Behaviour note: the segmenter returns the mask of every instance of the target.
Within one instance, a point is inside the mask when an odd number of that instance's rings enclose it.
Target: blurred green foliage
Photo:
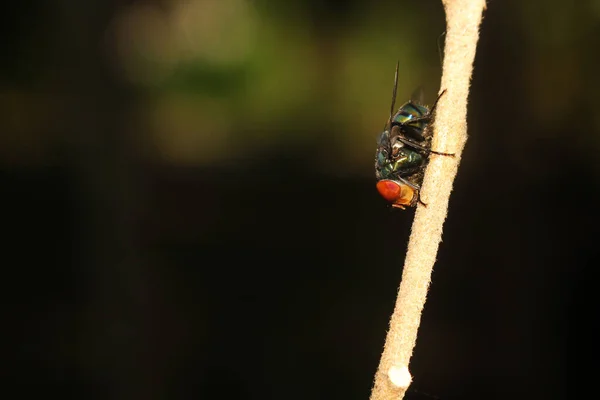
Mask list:
[[[444,20],[442,5],[438,1],[410,2],[352,0],[342,4],[316,1],[226,0],[172,0],[164,1],[137,1],[104,8],[88,21],[77,22],[83,9],[74,9],[70,1],[57,2],[56,8],[32,1],[30,14],[7,27],[18,35],[8,48],[12,59],[5,67],[0,103],[11,116],[0,121],[3,132],[8,132],[0,143],[0,161],[21,164],[59,162],[54,151],[73,138],[68,133],[73,104],[78,104],[84,91],[106,103],[126,92],[133,95],[123,103],[127,129],[134,132],[135,145],[149,162],[207,166],[215,162],[234,163],[242,159],[252,159],[282,147],[311,149],[317,168],[332,172],[368,174],[376,137],[387,116],[395,62],[400,60],[399,102],[405,101],[418,86],[424,86],[426,98],[430,103],[437,93],[441,70],[439,46],[443,44]],[[582,98],[597,104],[595,92],[587,86],[598,57],[590,51],[598,46],[599,5],[597,1],[570,7],[539,7],[534,3],[512,2],[513,15],[494,15],[492,1],[482,32],[485,44],[485,35],[507,35],[502,46],[516,46],[522,53],[519,67],[523,93],[514,94],[532,105],[528,112],[547,126],[553,126]],[[487,18],[509,18],[493,27]],[[109,82],[112,88],[96,95],[95,91]],[[85,63],[77,59],[87,50],[89,58]],[[87,23],[92,25],[87,35],[80,30]],[[68,90],[84,86],[73,96]],[[475,74],[491,74],[476,67]],[[596,117],[594,130],[600,125],[600,118]]]
[[[406,98],[416,86],[425,83],[430,95],[434,96],[439,75],[437,36],[444,32],[441,5],[431,2],[431,9],[405,6],[402,11],[402,23],[386,23],[390,10],[397,6],[392,2],[368,3],[354,0],[346,8],[319,2],[290,2],[230,0],[173,0],[161,3],[138,1],[116,10],[105,23],[104,33],[99,44],[100,58],[114,74],[116,81],[138,94],[130,105],[133,128],[141,132],[135,135],[140,148],[150,149],[150,161],[202,165],[218,160],[245,157],[283,143],[329,143],[323,158],[350,170],[355,161],[368,164],[379,128],[385,120],[388,108],[395,61],[399,59],[402,65],[399,98]],[[40,137],[54,125],[59,132],[68,114],[57,113],[50,125],[32,106],[37,93],[44,92],[49,107],[61,97],[60,81],[66,72],[51,72],[62,68],[72,60],[55,63],[43,59],[37,63],[40,82],[29,87],[9,78],[2,93],[3,101],[13,104],[13,120],[4,120],[5,129],[22,137]],[[31,155],[24,140],[3,140],[4,161],[51,162],[51,148]],[[35,42],[21,42],[23,59],[14,61],[16,66],[27,63]],[[61,10],[54,10],[55,20],[46,21],[49,26],[37,33],[65,23]],[[61,35],[69,35],[67,30],[45,40],[49,47],[62,48]],[[94,75],[96,71],[83,71],[90,90],[103,78]],[[424,19],[435,21],[436,28],[425,30],[419,21]],[[20,129],[19,114],[26,115],[32,126]],[[12,96],[25,97],[31,99],[15,105]],[[239,137],[244,137],[248,146],[235,146]],[[63,57],[70,57],[69,48],[61,50]],[[16,149],[23,157],[9,157]],[[66,140],[59,133],[54,140]]]

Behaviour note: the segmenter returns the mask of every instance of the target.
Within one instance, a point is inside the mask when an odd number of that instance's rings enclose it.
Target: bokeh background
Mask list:
[[[443,7],[439,1],[199,0],[57,0],[8,2],[1,14],[0,149],[3,224],[2,278],[4,353],[1,372],[24,399],[40,394],[80,399],[368,399],[392,310],[414,211],[393,210],[376,194],[373,166],[376,139],[387,118],[395,63],[400,60],[399,101],[407,100],[419,85],[431,105],[439,88],[444,27]],[[450,203],[450,211],[411,369],[415,379],[408,399],[584,399],[595,387],[598,303],[594,273],[599,263],[600,204],[600,1],[489,1],[482,27],[469,106],[469,138]]]

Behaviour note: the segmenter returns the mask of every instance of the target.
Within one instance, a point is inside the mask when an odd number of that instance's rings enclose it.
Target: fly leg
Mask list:
[[[455,153],[450,153],[440,152],[429,149],[426,147],[412,141],[401,136],[397,136],[393,139],[399,141],[408,146],[424,152],[433,154],[446,156],[455,157]]]

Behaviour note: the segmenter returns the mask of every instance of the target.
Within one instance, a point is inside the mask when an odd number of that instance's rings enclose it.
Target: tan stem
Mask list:
[[[467,137],[467,101],[482,13],[485,8],[485,0],[442,0],[445,9],[447,26],[441,90],[446,89],[447,93],[441,98],[437,107],[432,148],[440,152],[454,153],[455,157],[432,155],[425,175],[421,197],[428,207],[419,206],[416,212],[409,241],[402,279],[379,367],[376,373],[371,400],[401,400],[411,382],[408,366],[416,340],[421,317],[442,233],[442,227],[447,214],[448,202],[456,172]]]

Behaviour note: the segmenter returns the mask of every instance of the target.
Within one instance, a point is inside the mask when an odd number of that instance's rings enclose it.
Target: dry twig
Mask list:
[[[467,135],[466,115],[469,88],[482,13],[485,8],[485,0],[442,0],[445,9],[447,25],[441,88],[448,91],[440,100],[437,108],[432,146],[434,150],[456,154],[455,158],[432,155],[424,180],[422,197],[427,207],[418,206],[412,228],[399,292],[379,367],[370,400],[401,400],[411,382],[408,366],[414,347],[433,267],[441,239],[443,223],[446,217],[449,197]]]

